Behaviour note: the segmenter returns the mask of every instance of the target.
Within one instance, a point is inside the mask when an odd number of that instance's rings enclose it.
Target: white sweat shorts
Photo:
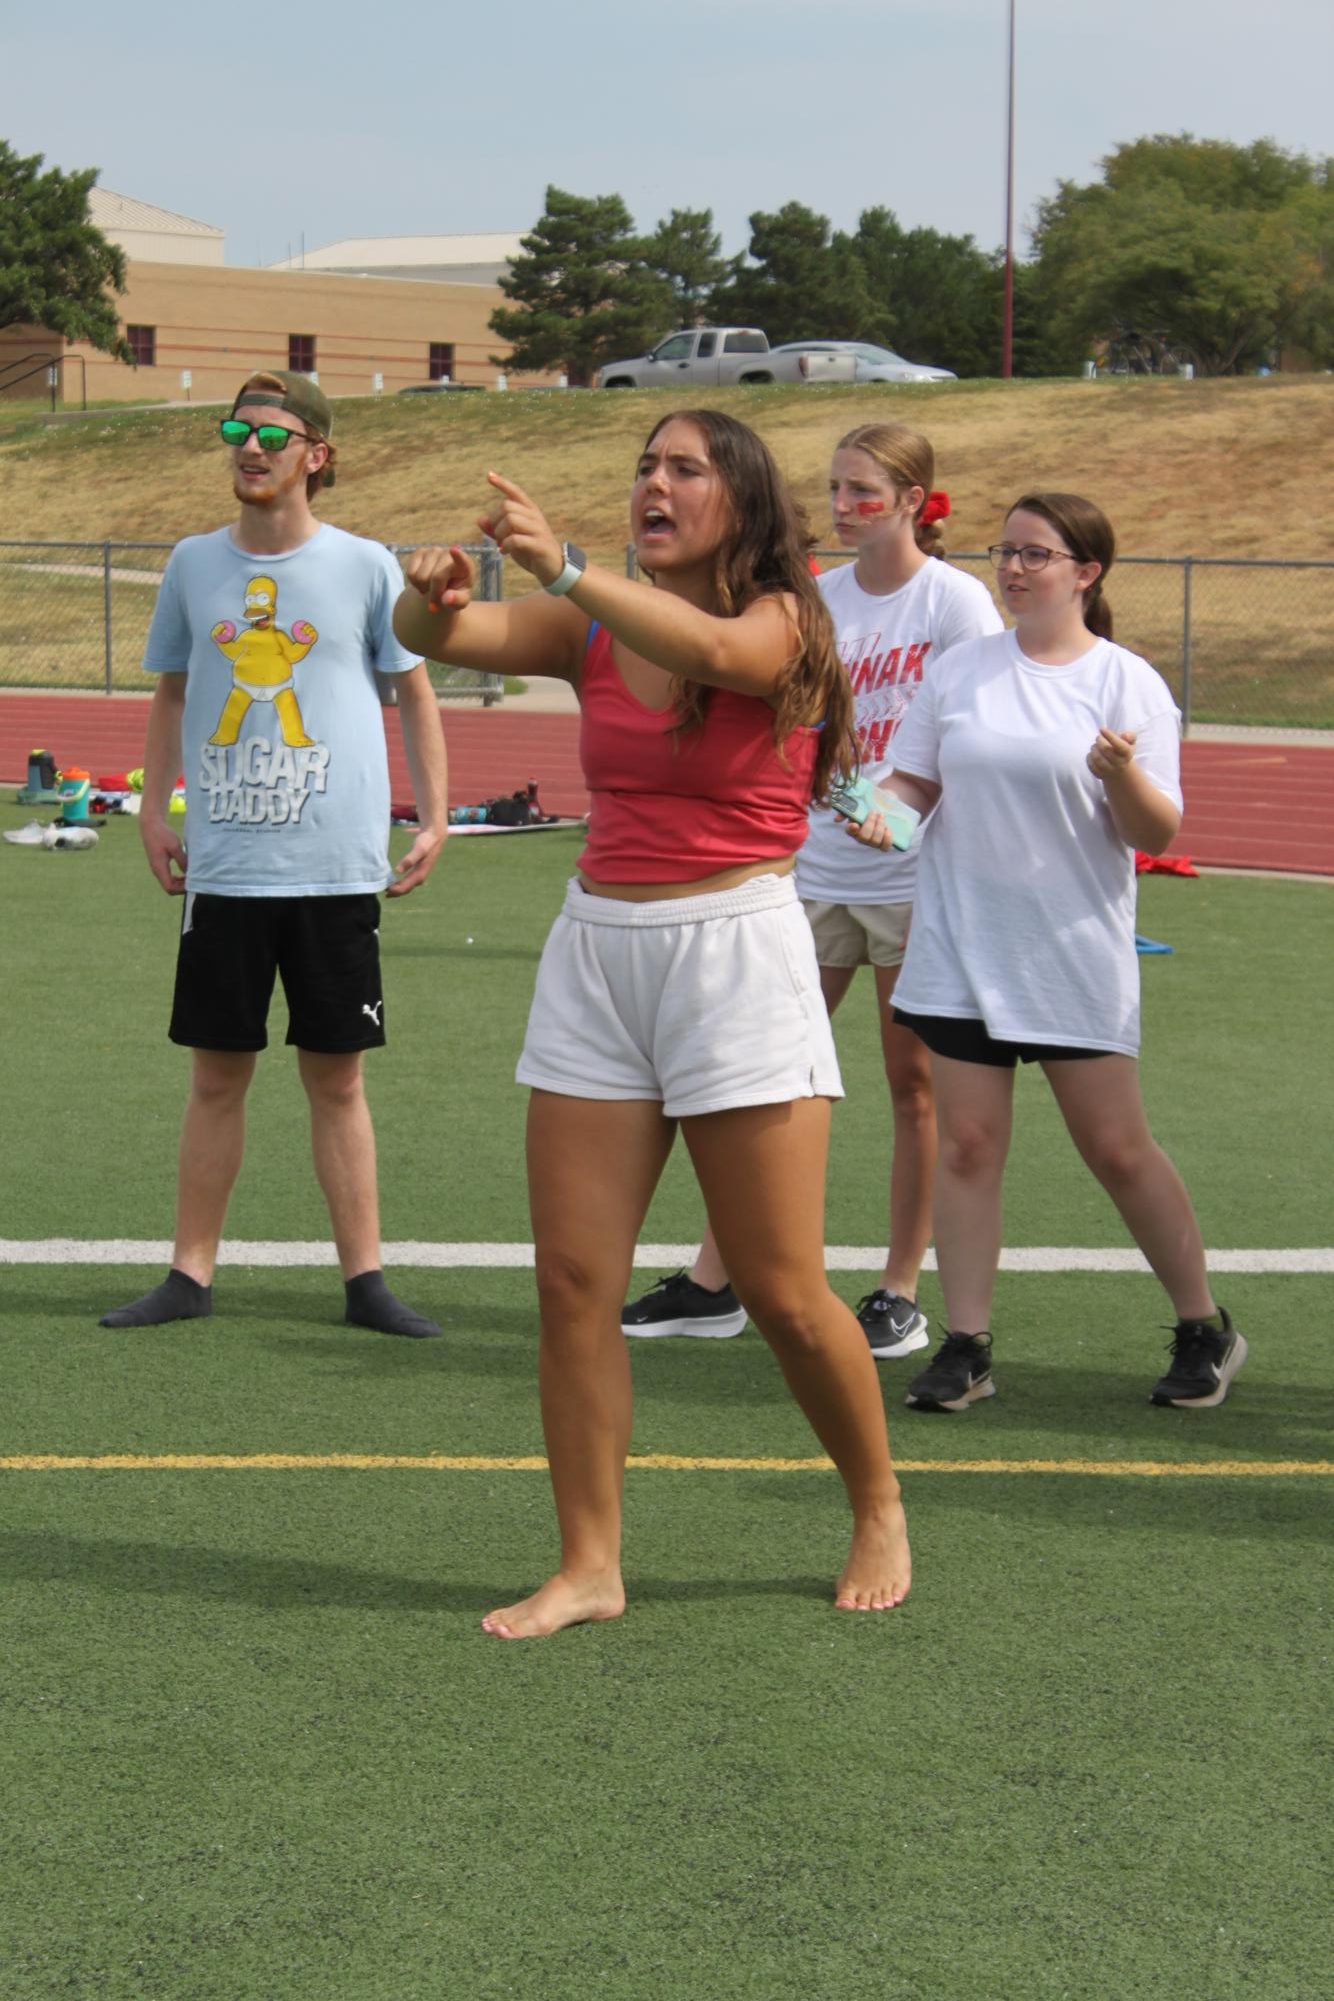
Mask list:
[[[634,903],[590,894],[573,880],[542,955],[517,1082],[585,1100],[658,1100],[669,1117],[687,1117],[746,1106],[843,1095],[829,1017],[822,997],[812,935],[791,876],[763,875],[725,892]]]

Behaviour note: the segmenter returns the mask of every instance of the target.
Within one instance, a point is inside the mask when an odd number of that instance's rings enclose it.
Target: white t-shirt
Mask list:
[[[894,999],[910,1013],[982,1020],[993,1038],[1137,1054],[1140,1035],[1134,853],[1115,829],[1103,786],[1084,761],[1100,726],[1137,732],[1134,757],[1152,783],[1180,808],[1178,712],[1167,684],[1146,661],[1109,641],[1099,641],[1075,662],[1059,668],[1032,663],[1009,632],[967,643],[936,663],[894,744],[897,768],[942,785],[941,801],[926,826],[910,938]]]
[[[853,683],[856,727],[865,773],[875,781],[892,770],[889,744],[922,683],[924,663],[964,641],[1001,629],[1001,619],[984,584],[970,574],[931,558],[901,588],[885,596],[872,596],[857,582],[854,562],[822,574],[818,580],[834,623],[839,650]],[[808,837],[797,860],[797,888],[804,899],[829,903],[879,905],[912,901],[917,871],[917,841],[909,851],[888,853],[858,845],[827,809],[813,808]]]

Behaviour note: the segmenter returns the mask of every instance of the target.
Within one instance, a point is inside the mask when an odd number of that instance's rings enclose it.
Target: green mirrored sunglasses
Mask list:
[[[232,417],[221,421],[219,428],[223,442],[233,448],[240,448],[254,435],[261,450],[268,453],[282,452],[294,438],[300,438],[307,442],[323,442],[310,434],[273,424],[254,424]]]

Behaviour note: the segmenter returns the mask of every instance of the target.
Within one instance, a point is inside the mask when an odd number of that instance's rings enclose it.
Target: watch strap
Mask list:
[[[561,546],[565,564],[560,574],[550,583],[543,587],[548,594],[558,596],[566,595],[583,576],[587,561],[584,551],[572,543],[566,542]]]

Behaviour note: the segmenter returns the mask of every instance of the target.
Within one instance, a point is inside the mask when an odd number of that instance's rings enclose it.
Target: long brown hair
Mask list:
[[[865,452],[879,467],[899,495],[914,486],[921,486],[923,498],[914,517],[913,530],[917,546],[925,555],[944,558],[944,536],[936,521],[925,523],[921,516],[934,487],[935,471],[933,447],[925,436],[901,424],[874,423],[858,426],[839,440],[835,450],[856,449]]]
[[[795,599],[799,642],[778,680],[773,707],[773,737],[778,750],[797,727],[820,729],[812,790],[821,799],[831,783],[857,769],[851,684],[837,651],[832,621],[808,564],[809,531],[767,446],[750,427],[717,410],[684,409],[662,417],[648,437],[646,451],[666,424],[677,419],[693,424],[704,438],[710,462],[720,476],[728,505],[729,523],[715,556],[714,588],[721,614],[734,617],[763,596],[787,594]],[[680,718],[677,728],[688,729],[702,723],[712,690],[682,677],[673,677],[671,693]]]
[[[1014,502],[1006,514],[1021,510],[1037,514],[1052,526],[1079,563],[1098,562],[1101,566],[1098,577],[1084,590],[1082,607],[1085,626],[1099,637],[1111,640],[1113,633],[1112,609],[1103,594],[1104,581],[1116,554],[1115,534],[1108,520],[1096,504],[1081,496],[1058,492],[1027,494]]]

